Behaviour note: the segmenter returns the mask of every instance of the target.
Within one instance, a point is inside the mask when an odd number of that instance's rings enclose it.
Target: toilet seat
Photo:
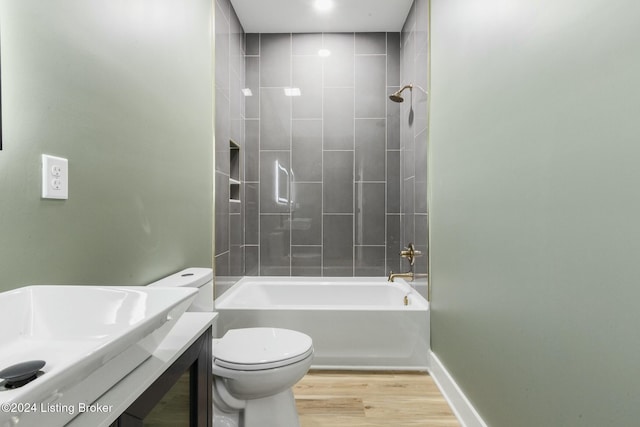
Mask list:
[[[312,341],[310,337],[300,332],[285,329],[273,328],[246,328],[242,329],[229,330],[221,339],[214,341],[213,352],[213,357],[215,365],[229,369],[245,371],[254,371],[277,368],[295,363],[305,359],[313,353]]]

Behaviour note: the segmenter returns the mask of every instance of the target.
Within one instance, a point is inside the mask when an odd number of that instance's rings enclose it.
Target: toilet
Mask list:
[[[266,327],[229,330],[222,338],[212,340],[213,401],[213,427],[299,427],[299,420],[291,387],[300,380],[309,370],[313,357],[313,346],[311,338],[307,335],[293,330]],[[148,285],[170,287],[183,286],[199,288],[199,294],[187,311],[213,311],[213,274],[210,268],[189,268]]]

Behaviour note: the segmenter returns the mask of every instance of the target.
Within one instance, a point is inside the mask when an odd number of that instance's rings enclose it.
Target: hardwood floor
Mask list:
[[[302,427],[408,427],[412,426],[433,427],[442,427],[461,426],[430,376],[422,373],[392,373],[329,371],[312,371],[295,386],[293,390]]]

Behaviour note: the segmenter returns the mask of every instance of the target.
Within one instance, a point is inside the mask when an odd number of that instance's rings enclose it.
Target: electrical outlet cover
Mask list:
[[[68,159],[42,154],[42,198],[51,199],[68,199]]]

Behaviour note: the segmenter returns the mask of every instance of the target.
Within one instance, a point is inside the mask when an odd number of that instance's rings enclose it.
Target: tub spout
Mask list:
[[[394,282],[394,279],[398,277],[410,279],[410,281],[414,281],[414,274],[413,272],[399,273],[394,273],[391,271],[388,277],[388,281],[390,282]]]
[[[404,273],[394,273],[391,271],[388,277],[388,281],[390,282],[394,282],[394,279],[398,277],[410,279],[410,281],[414,281],[414,279],[428,277],[428,274],[424,273],[425,274],[419,273],[408,272]]]

